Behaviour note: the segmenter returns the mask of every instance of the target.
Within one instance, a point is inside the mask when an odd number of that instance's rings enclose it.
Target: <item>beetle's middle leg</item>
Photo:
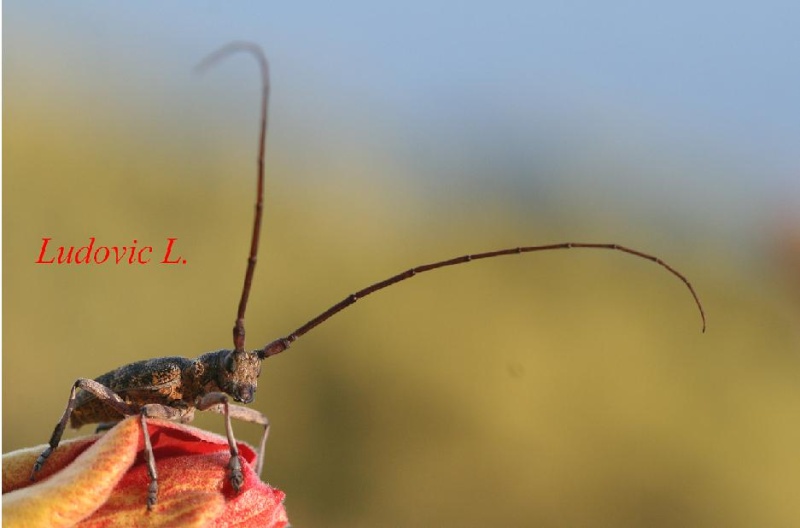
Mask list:
[[[176,408],[158,404],[146,404],[141,407],[140,414],[148,474],[150,479],[147,496],[147,508],[149,512],[157,502],[158,488],[158,478],[155,463],[155,459],[146,420],[148,418],[159,418],[163,419],[183,422],[186,416],[192,414],[185,409]]]
[[[127,404],[122,398],[109,388],[91,379],[84,378],[80,378],[73,383],[67,405],[61,418],[57,424],[49,441],[49,445],[39,456],[34,464],[30,478],[31,481],[35,480],[36,474],[40,471],[47,459],[56,448],[60,442],[69,419],[76,406],[76,394],[78,388],[90,392],[101,401],[108,405],[124,416],[135,415],[137,411],[136,407]]]

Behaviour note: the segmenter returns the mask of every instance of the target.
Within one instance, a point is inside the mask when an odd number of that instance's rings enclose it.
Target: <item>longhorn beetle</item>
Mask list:
[[[107,373],[95,379],[79,378],[72,386],[67,405],[53,432],[48,446],[36,460],[30,478],[34,480],[50,455],[58,446],[68,421],[76,428],[85,424],[100,423],[98,429],[106,428],[128,416],[139,414],[143,432],[149,481],[146,503],[150,511],[157,501],[158,481],[153,452],[146,425],[148,417],[190,422],[196,410],[223,413],[231,457],[228,466],[228,477],[234,490],[238,493],[243,481],[243,475],[231,424],[233,418],[262,425],[264,429],[260,441],[257,470],[260,475],[263,465],[265,445],[270,427],[267,417],[258,411],[231,403],[230,399],[247,405],[253,401],[261,368],[261,361],[282,352],[303,335],[363,297],[424,272],[477,260],[531,252],[578,248],[589,248],[619,251],[654,262],[681,280],[689,290],[700,313],[703,332],[707,326],[703,307],[692,285],[684,275],[656,256],[613,243],[598,243],[572,242],[511,248],[462,256],[414,267],[366,287],[346,297],[293,331],[259,349],[246,352],[244,318],[256,262],[263,208],[264,162],[270,85],[268,63],[263,52],[257,45],[246,42],[232,42],[207,57],[195,68],[201,72],[229,54],[240,51],[252,54],[259,63],[262,79],[259,149],[257,160],[257,197],[251,242],[242,292],[233,329],[233,348],[206,353],[194,360],[181,357],[166,357],[135,362]]]

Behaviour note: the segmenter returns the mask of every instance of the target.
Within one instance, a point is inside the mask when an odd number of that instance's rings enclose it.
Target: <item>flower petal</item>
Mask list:
[[[179,455],[204,454],[229,451],[228,441],[225,437],[188,425],[157,419],[148,419],[148,429],[157,461],[162,457],[167,457]],[[249,464],[254,464],[257,457],[256,453],[248,444],[237,442],[240,455]]]
[[[176,456],[158,460],[159,488],[158,502],[150,513],[146,511],[145,504],[148,476],[144,463],[137,463],[122,479],[105,505],[89,519],[80,524],[81,528],[98,528],[110,526],[136,527],[141,526],[193,526],[279,528],[289,524],[282,503],[285,494],[262,483],[248,463],[243,466],[244,484],[237,494],[231,487],[227,477],[227,466],[230,454],[226,451],[211,454]]]
[[[39,446],[17,450],[3,455],[2,492],[5,493],[33,485],[30,477],[33,466],[37,458],[48,445]],[[40,481],[61,469],[73,461],[99,438],[99,434],[63,441],[51,455],[36,477],[36,481]]]
[[[83,528],[196,526],[279,528],[289,525],[282,502],[286,495],[262,482],[254,471],[257,454],[250,446],[237,442],[244,481],[238,493],[232,488],[228,478],[229,446],[225,437],[189,426],[152,418],[147,421],[158,473],[158,501],[152,511],[147,512],[146,501],[149,479],[139,417],[129,417],[105,434],[66,441],[55,450],[42,470],[42,482],[31,485],[28,478],[35,459],[45,446],[20,451],[4,456],[3,487],[3,513],[8,526],[79,526]]]
[[[283,504],[285,494],[281,491],[271,487],[260,479],[250,465],[243,467],[244,481],[241,489],[238,494],[234,494],[228,498],[225,515],[212,525],[216,528],[259,528],[263,527],[276,528],[282,528],[288,525],[288,517]]]
[[[51,477],[28,486],[3,494],[3,526],[12,527],[46,526],[53,527],[70,527],[90,515],[106,501],[116,485],[131,466],[136,456],[141,430],[136,420],[125,420],[102,437],[60,471],[55,472]],[[36,457],[44,446],[30,450],[26,450],[22,454],[29,464],[26,471],[17,456],[14,465],[15,482],[19,483],[19,476],[30,472]],[[7,470],[4,455],[4,491]],[[48,472],[54,472],[60,464],[54,464]],[[61,464],[70,457],[62,457],[57,459]],[[48,468],[49,462],[43,468]]]

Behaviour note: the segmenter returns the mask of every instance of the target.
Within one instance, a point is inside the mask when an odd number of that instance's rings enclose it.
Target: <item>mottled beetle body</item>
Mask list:
[[[185,401],[188,395],[183,383],[185,381],[184,370],[191,368],[193,361],[185,358],[177,357],[167,357],[134,362],[98,377],[94,381],[114,391],[127,404],[136,407],[142,402],[154,403],[188,409],[192,401]],[[77,394],[75,408],[70,417],[70,427],[77,428],[87,424],[116,422],[123,419],[125,415],[115,410],[91,392],[82,391]]]
[[[104,429],[127,416],[140,415],[147,465],[150,481],[145,499],[149,511],[157,502],[158,480],[155,461],[146,423],[148,417],[190,422],[197,410],[209,410],[223,414],[231,457],[228,466],[228,477],[234,490],[239,491],[243,479],[237,446],[232,432],[231,417],[263,426],[256,471],[260,474],[263,465],[265,445],[269,431],[269,421],[261,412],[231,402],[247,404],[254,400],[262,360],[286,350],[298,338],[363,297],[428,271],[483,259],[534,252],[579,248],[613,250],[654,262],[682,281],[689,290],[698,308],[705,330],[705,313],[692,285],[681,273],[659,258],[618,244],[574,242],[512,248],[461,256],[414,267],[352,293],[286,336],[253,351],[245,351],[244,317],[256,262],[263,206],[264,174],[264,159],[269,91],[269,77],[267,61],[259,47],[249,43],[236,42],[224,47],[204,60],[199,67],[203,69],[229,53],[243,51],[253,54],[260,64],[263,85],[258,160],[257,198],[250,251],[233,333],[234,349],[206,353],[195,359],[168,357],[138,361],[109,372],[95,379],[80,378],[73,384],[66,408],[54,430],[48,446],[36,460],[31,475],[32,481],[58,445],[68,422],[74,427],[95,423]]]
[[[236,354],[230,350],[221,350],[205,354],[194,360],[181,357],[156,358],[134,362],[98,377],[94,381],[112,390],[129,406],[138,407],[144,403],[158,404],[186,411],[184,422],[190,422],[198,402],[198,396],[214,392],[223,392],[233,397],[235,401],[246,404],[253,402],[262,361],[253,353]],[[70,424],[74,429],[87,424],[121,421],[126,415],[117,411],[91,392],[83,391],[77,394],[75,407],[70,417]]]

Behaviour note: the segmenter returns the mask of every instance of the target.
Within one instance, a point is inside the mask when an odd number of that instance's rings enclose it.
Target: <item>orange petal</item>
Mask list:
[[[152,511],[148,512],[144,501],[148,482],[138,481],[139,492],[130,493],[131,487],[126,490],[116,489],[107,503],[90,517],[76,526],[80,528],[141,527],[157,528],[162,527],[174,527],[199,528],[208,526],[225,512],[225,500],[218,492],[205,492],[201,490],[194,490],[171,494],[167,498],[159,492],[158,502]]]
[[[243,468],[245,480],[239,493],[229,498],[225,514],[212,526],[216,528],[259,528],[263,527],[276,528],[282,528],[288,525],[288,517],[283,504],[285,494],[261,481],[252,468],[248,466]]]
[[[2,492],[7,493],[16,489],[27,487],[34,484],[30,479],[32,468],[37,458],[47,446],[42,445],[18,450],[3,455]],[[101,435],[92,435],[63,441],[55,451],[51,454],[46,463],[37,475],[36,481],[40,481],[61,469],[73,461],[96,441]]]
[[[246,444],[238,443],[244,480],[239,493],[233,490],[228,480],[229,446],[225,437],[189,426],[161,420],[148,420],[148,429],[153,446],[159,485],[158,501],[151,513],[146,510],[146,498],[149,481],[143,449],[144,444],[138,417],[129,417],[104,436],[94,436],[65,442],[54,451],[41,473],[55,473],[53,477],[32,486],[27,480],[34,461],[44,446],[10,454],[4,457],[4,491],[22,488],[4,496],[4,518],[11,511],[11,526],[45,525],[50,526],[71,526],[78,521],[81,528],[195,526],[279,528],[289,525],[283,503],[285,495],[263,483],[253,471],[257,453]],[[87,487],[84,482],[68,478],[71,473],[81,473],[82,467],[90,474],[94,487]],[[120,467],[100,464],[100,460],[109,458],[109,452]],[[106,482],[113,490],[98,491],[99,481]],[[16,493],[24,493],[25,502],[17,505]],[[90,495],[93,500],[89,505],[79,492]],[[83,512],[66,515],[64,509]],[[115,454],[116,449],[124,450],[128,455]],[[61,524],[54,522],[55,515],[64,520]],[[125,441],[114,440],[124,437]]]
[[[230,486],[227,476],[227,466],[230,455],[227,451],[217,453],[168,457],[156,460],[159,482],[158,502],[151,512],[147,512],[145,505],[148,476],[144,463],[136,463],[120,482],[107,502],[90,518],[80,524],[80,528],[157,526],[194,526],[279,528],[287,525],[287,517],[282,504],[284,493],[271,488],[259,480],[254,471],[248,464],[243,465],[244,483],[238,494]]]
[[[3,524],[8,527],[30,527],[34,526],[69,527],[90,515],[106,501],[113,489],[134,461],[137,452],[141,430],[136,419],[127,419],[103,436],[65,468],[46,479],[3,495]],[[23,468],[15,467],[16,472],[21,473]],[[34,458],[30,460],[29,475]],[[6,469],[4,456],[4,474]]]

